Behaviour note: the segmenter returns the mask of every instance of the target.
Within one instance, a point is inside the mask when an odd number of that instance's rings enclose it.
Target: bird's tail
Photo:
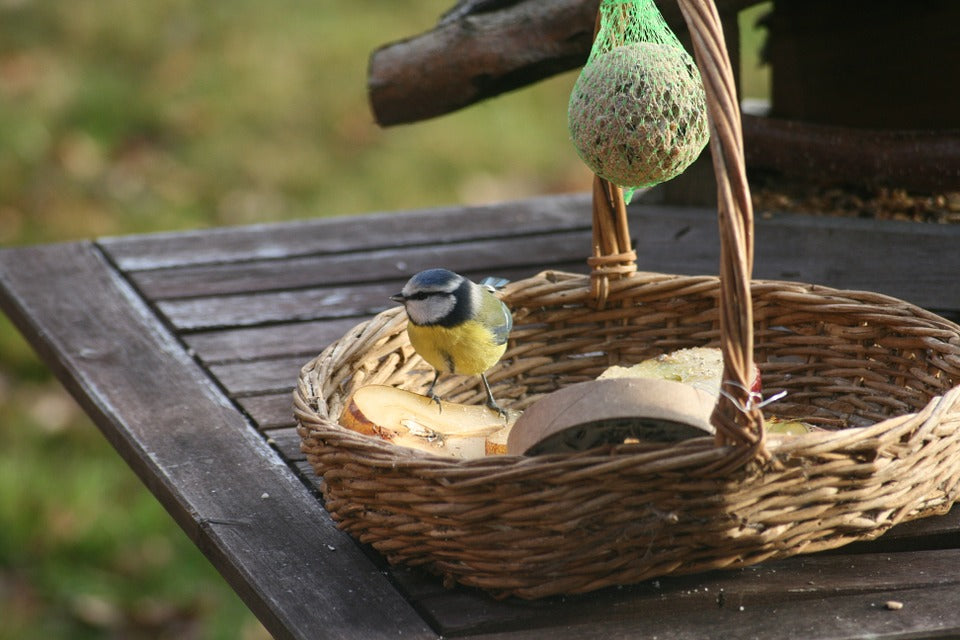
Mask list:
[[[489,276],[482,279],[478,284],[487,288],[493,291],[500,289],[510,282],[509,279],[493,276]]]

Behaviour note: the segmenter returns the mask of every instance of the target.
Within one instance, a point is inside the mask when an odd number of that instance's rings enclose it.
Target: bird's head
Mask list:
[[[419,272],[406,283],[400,293],[389,298],[404,305],[410,321],[417,325],[442,325],[449,326],[457,324],[470,316],[470,294],[471,282],[460,275],[446,269],[436,268]]]

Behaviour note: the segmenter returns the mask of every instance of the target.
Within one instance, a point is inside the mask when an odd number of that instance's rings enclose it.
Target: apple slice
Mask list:
[[[357,389],[348,400],[340,417],[340,424],[359,433],[378,437],[396,444],[439,455],[445,455],[461,458],[476,458],[486,456],[486,438],[505,428],[504,419],[495,411],[484,406],[458,404],[445,401],[437,402],[425,396],[393,387],[381,385],[369,385]]]
[[[515,420],[511,420],[509,424],[503,427],[486,437],[485,442],[485,451],[486,455],[504,455],[508,453],[507,446],[508,439]]]
[[[707,347],[695,347],[675,351],[648,359],[629,367],[613,366],[604,371],[598,379],[630,377],[669,380],[685,383],[717,397],[719,393],[723,371],[723,357],[720,349]],[[759,370],[754,363],[754,373],[750,390],[759,396],[762,390],[761,379]]]
[[[799,435],[809,433],[813,431],[820,431],[824,429],[803,421],[792,419],[784,419],[773,416],[765,416],[764,423],[764,427],[768,433],[772,434],[791,435]]]
[[[718,397],[723,371],[722,351],[716,348],[702,348],[698,347],[679,350],[652,358],[630,367],[612,366],[602,373],[599,379],[618,378],[645,378],[671,380],[684,383],[711,394],[714,398]],[[801,420],[783,419],[772,416],[766,416],[764,422],[765,429],[771,434],[794,435],[807,433],[821,429]],[[761,380],[758,367],[754,363],[754,375],[750,390],[758,401],[762,390]]]

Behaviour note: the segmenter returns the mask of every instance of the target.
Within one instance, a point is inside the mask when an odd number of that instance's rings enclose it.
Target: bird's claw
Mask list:
[[[498,413],[499,417],[500,416],[506,423],[508,419],[508,411],[504,409],[494,401],[489,400],[484,404],[490,409]]]

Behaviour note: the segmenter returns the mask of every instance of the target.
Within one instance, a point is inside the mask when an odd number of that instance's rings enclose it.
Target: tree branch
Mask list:
[[[414,37],[385,45],[371,55],[368,72],[369,101],[376,120],[382,126],[413,122],[441,115],[581,66],[588,56],[600,0],[516,0],[512,2],[481,3],[479,12],[457,11],[458,4],[432,30]],[[657,4],[671,28],[679,34],[686,29],[677,4],[671,0],[658,0]],[[717,5],[721,15],[729,15],[760,0],[718,0]]]

